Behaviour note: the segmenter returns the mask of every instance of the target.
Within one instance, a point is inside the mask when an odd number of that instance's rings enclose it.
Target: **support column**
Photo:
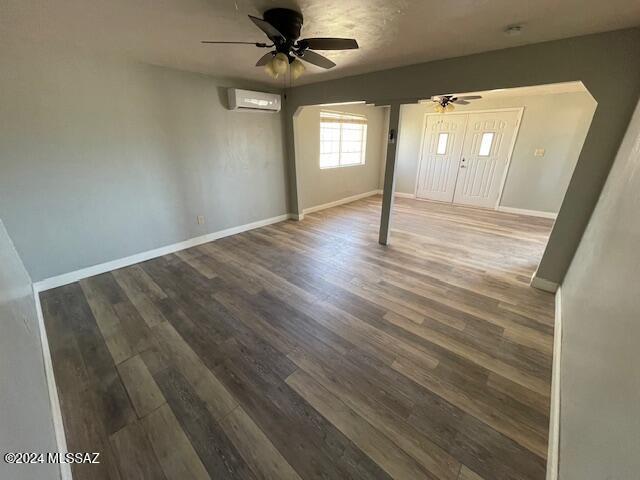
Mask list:
[[[393,207],[395,183],[395,168],[396,164],[399,129],[400,110],[401,104],[392,102],[389,106],[389,127],[386,158],[382,208],[379,235],[379,243],[383,245],[388,245],[391,222],[391,216]]]
[[[287,164],[288,196],[288,211],[292,219],[301,220],[304,218],[302,207],[300,203],[299,194],[300,183],[298,176],[296,149],[296,141],[295,124],[296,118],[301,111],[300,107],[294,108],[289,106],[285,100],[285,105],[286,109],[283,118],[283,124],[286,134]]]

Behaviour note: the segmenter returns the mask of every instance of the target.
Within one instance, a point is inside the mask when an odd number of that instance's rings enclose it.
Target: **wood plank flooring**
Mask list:
[[[301,222],[285,222],[247,232],[42,293],[41,297],[70,452],[102,452],[100,465],[75,465],[75,479],[435,479],[458,480],[543,479],[545,475],[553,334],[554,296],[528,287],[551,228],[551,220],[403,199],[396,200],[390,247],[377,245],[381,197],[374,197],[309,215]]]

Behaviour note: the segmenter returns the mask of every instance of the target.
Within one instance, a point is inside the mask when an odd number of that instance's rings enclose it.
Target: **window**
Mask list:
[[[494,133],[489,132],[487,133],[483,133],[480,146],[478,156],[489,156],[491,149]]]
[[[447,154],[446,153],[448,137],[448,133],[440,133],[438,137],[438,141],[436,150],[436,154],[441,155]]]
[[[365,153],[367,130],[367,120],[364,116],[334,112],[328,112],[322,111],[320,115],[320,169],[333,168],[345,166],[360,165],[365,164]]]

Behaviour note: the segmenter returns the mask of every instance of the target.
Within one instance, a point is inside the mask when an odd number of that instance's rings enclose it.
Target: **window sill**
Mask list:
[[[358,164],[340,165],[336,166],[326,167],[320,167],[321,170],[328,170],[345,168],[363,166],[365,166],[365,163],[360,163]]]

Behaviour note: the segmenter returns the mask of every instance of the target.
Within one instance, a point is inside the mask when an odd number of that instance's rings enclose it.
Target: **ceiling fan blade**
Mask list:
[[[336,50],[359,49],[358,42],[354,39],[340,38],[309,38],[298,41],[298,45],[303,48],[308,48],[314,50]]]
[[[300,56],[301,59],[309,63],[313,64],[322,68],[327,69],[333,68],[336,64],[329,59],[315,52],[309,50],[305,50]]]
[[[260,18],[248,15],[255,25],[259,28],[266,34],[268,38],[275,42],[278,41],[285,41],[285,38],[276,28],[266,21]]]
[[[470,102],[466,100],[458,99],[451,102],[454,103],[458,105],[466,105],[470,104]]]
[[[479,95],[468,95],[466,96],[459,96],[456,98],[463,100],[473,100],[480,99],[483,97]]]
[[[273,57],[273,53],[271,52],[269,52],[264,55],[257,61],[256,66],[263,66],[267,64]]]
[[[252,42],[230,41],[201,41],[201,43],[206,44],[240,44],[253,45],[259,47],[265,47],[269,46],[265,43],[261,42]]]

